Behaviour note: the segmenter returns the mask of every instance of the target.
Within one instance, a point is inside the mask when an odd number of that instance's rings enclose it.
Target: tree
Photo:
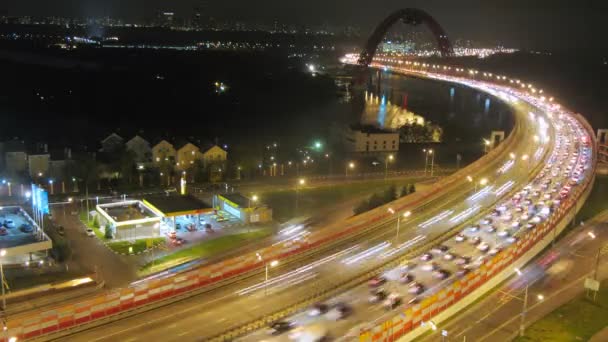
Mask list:
[[[358,215],[367,211],[368,209],[369,211],[369,201],[366,199],[365,199],[354,208],[353,211],[355,215]]]
[[[132,151],[124,149],[120,152],[118,160],[118,172],[124,183],[129,184],[133,184],[133,177],[135,173],[136,169],[136,155]]]
[[[378,194],[372,194],[369,199],[369,203],[368,210],[370,210],[378,207],[384,204],[384,198]]]
[[[104,235],[106,239],[112,239],[113,237],[112,231],[112,227],[110,223],[106,224],[105,229]]]
[[[384,203],[388,203],[394,201],[397,197],[397,190],[395,185],[391,185],[388,189],[386,189],[383,195],[383,199]]]
[[[409,187],[409,193],[412,194],[416,192],[416,189],[415,184],[410,184]]]
[[[407,184],[405,185],[401,188],[400,197],[403,197],[409,194],[409,188],[411,184]]]

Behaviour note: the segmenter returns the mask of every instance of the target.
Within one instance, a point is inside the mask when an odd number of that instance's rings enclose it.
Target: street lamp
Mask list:
[[[351,169],[351,170],[355,168],[355,163],[351,161],[351,162],[348,163],[345,169],[345,176],[348,177],[348,170]]]
[[[258,201],[258,197],[257,195],[253,195],[249,200],[249,208],[253,207],[252,206],[251,203],[254,202],[254,203]]]
[[[269,267],[276,267],[279,263],[279,261],[277,260],[272,260],[272,261],[265,263],[265,273],[264,290],[264,294],[266,297],[267,293],[267,287],[269,272]],[[260,254],[258,253],[256,253],[256,255],[259,261],[263,262],[264,260]]]
[[[515,159],[516,157],[516,155],[515,154],[511,152],[510,154],[509,154],[511,159]]]
[[[397,216],[397,221],[396,234],[395,243],[397,243],[399,237],[400,227],[400,222],[402,218],[407,218],[411,216],[411,211],[407,211],[402,214]],[[388,212],[391,214],[395,214],[395,210],[391,208],[388,208]]]
[[[385,180],[387,179],[388,175],[388,166],[389,160],[391,163],[394,159],[394,157],[391,153],[390,155],[388,155],[385,161]]]
[[[296,190],[295,203],[295,214],[297,217],[298,211],[299,195],[299,191],[300,187],[304,186],[306,182],[307,181],[303,178],[300,178],[297,183],[296,185],[295,192]]]

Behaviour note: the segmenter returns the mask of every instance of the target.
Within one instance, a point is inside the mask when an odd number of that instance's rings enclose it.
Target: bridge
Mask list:
[[[304,325],[322,323],[336,336],[349,336],[365,341],[392,341],[402,337],[410,339],[422,333],[421,322],[441,322],[512,274],[513,267],[519,267],[545,247],[566,225],[588,196],[593,182],[597,158],[593,131],[584,118],[562,107],[508,77],[487,77],[477,71],[446,65],[430,65],[391,59],[371,60],[369,66],[376,68],[387,68],[395,73],[466,86],[489,94],[512,107],[515,117],[515,126],[503,143],[469,166],[442,180],[426,191],[405,197],[364,214],[326,227],[292,227],[279,233],[275,243],[257,251],[212,264],[142,281],[127,288],[113,290],[34,311],[11,315],[6,334],[20,339],[92,341],[139,340],[245,340],[258,341],[266,338],[265,328],[271,323],[287,318]],[[392,310],[384,310],[381,304],[368,304],[370,278],[387,284],[401,295],[401,303]],[[325,315],[311,316],[305,310],[318,301],[346,303],[352,310],[351,318],[336,322]],[[536,212],[523,211],[524,202],[537,203],[539,197],[553,204],[540,206]],[[413,10],[405,10],[395,17],[420,21]],[[416,282],[415,286],[402,285],[404,272]],[[347,61],[359,65],[359,56],[350,56]],[[356,320],[369,322],[361,326],[354,326]],[[460,259],[471,267],[456,266]],[[570,172],[562,168],[565,163],[571,165]]]

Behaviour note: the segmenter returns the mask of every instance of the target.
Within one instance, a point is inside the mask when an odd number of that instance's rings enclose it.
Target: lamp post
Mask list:
[[[52,196],[54,193],[54,187],[53,185],[54,183],[52,179],[49,179],[50,193]]]
[[[403,215],[398,215],[397,218],[397,223],[396,232],[395,243],[397,243],[399,237],[400,229],[400,222],[402,218],[407,218],[411,216],[411,211],[407,211],[402,214]],[[394,210],[391,208],[388,209],[388,210],[390,214],[395,214],[395,210]]]
[[[387,180],[388,176],[388,166],[389,160],[391,163],[394,159],[394,157],[391,153],[390,155],[388,155],[385,161],[385,181]]]
[[[299,195],[299,191],[300,187],[304,186],[306,182],[307,181],[303,178],[300,178],[297,183],[296,185],[295,208],[295,213],[296,217],[298,213]]]
[[[355,168],[355,163],[351,161],[352,162],[350,162],[346,165],[345,172],[345,176],[348,177],[348,170],[351,169],[351,170]]]
[[[484,153],[487,154],[489,152],[490,148],[490,144],[491,144],[490,140],[486,139],[483,139],[484,145]]]
[[[269,267],[276,267],[279,263],[279,261],[277,260],[273,260],[268,263],[267,261],[265,264],[265,272],[264,291],[264,295],[267,296],[267,286],[269,274]],[[259,253],[255,253],[258,258],[258,260],[263,262],[264,261],[262,257]]]
[[[11,189],[11,182],[9,182],[11,181],[7,182],[8,192],[8,196],[10,197],[12,196]]]
[[[431,162],[430,171],[431,175],[429,176],[433,177],[434,173],[434,154],[435,156],[433,149],[431,149],[427,152],[431,155]]]

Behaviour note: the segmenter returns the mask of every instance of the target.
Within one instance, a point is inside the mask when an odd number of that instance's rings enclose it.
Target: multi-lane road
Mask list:
[[[406,253],[413,248],[420,246],[458,227],[472,218],[497,205],[498,201],[512,192],[527,185],[531,179],[530,172],[553,157],[554,148],[564,149],[559,158],[574,152],[573,143],[556,146],[557,135],[545,115],[529,115],[539,111],[522,101],[510,99],[517,117],[517,140],[509,151],[471,171],[471,183],[465,180],[427,201],[424,207],[411,210],[412,214],[401,222],[398,238],[396,219],[383,222],[364,238],[355,239],[335,250],[322,252],[297,262],[269,269],[269,280],[265,281],[264,272],[236,283],[227,285],[215,291],[199,295],[118,321],[72,335],[68,339],[76,341],[106,341],[115,340],[132,341],[158,339],[169,340],[191,340],[204,339],[289,305],[320,291],[335,286],[356,275],[380,267],[393,256]],[[347,292],[331,301],[344,301],[354,310],[349,319],[327,324],[332,335],[342,336],[362,322],[369,323],[382,318],[385,312],[381,305],[368,305],[369,289],[364,285]],[[451,241],[445,243],[454,250],[455,258],[462,255],[471,256],[469,263],[474,264],[474,253],[482,253],[477,246],[487,243],[492,250],[498,244],[504,247],[516,239],[517,231],[510,232],[514,239],[508,240],[509,236],[497,236],[498,232],[507,229],[513,219],[506,220],[501,212],[496,232],[490,232],[486,224],[477,232],[470,230],[464,232],[467,239],[474,238],[473,234],[480,234],[480,244]],[[460,269],[442,253],[435,253],[434,258],[440,259],[438,267],[450,272],[449,279],[434,279],[432,271],[412,271],[412,275],[424,286],[421,296],[432,293],[455,276]],[[386,292],[399,292],[406,303],[413,299],[404,286],[389,279],[402,277],[395,272],[389,272]],[[282,231],[286,238],[306,238],[306,228],[298,227]],[[305,325],[312,319],[305,312],[291,319]],[[255,332],[248,340],[259,340],[267,336],[262,332]],[[486,179],[475,192],[474,184]],[[564,134],[574,134],[566,124]],[[510,207],[502,211],[515,212],[516,208]],[[541,191],[535,188],[529,191]]]

